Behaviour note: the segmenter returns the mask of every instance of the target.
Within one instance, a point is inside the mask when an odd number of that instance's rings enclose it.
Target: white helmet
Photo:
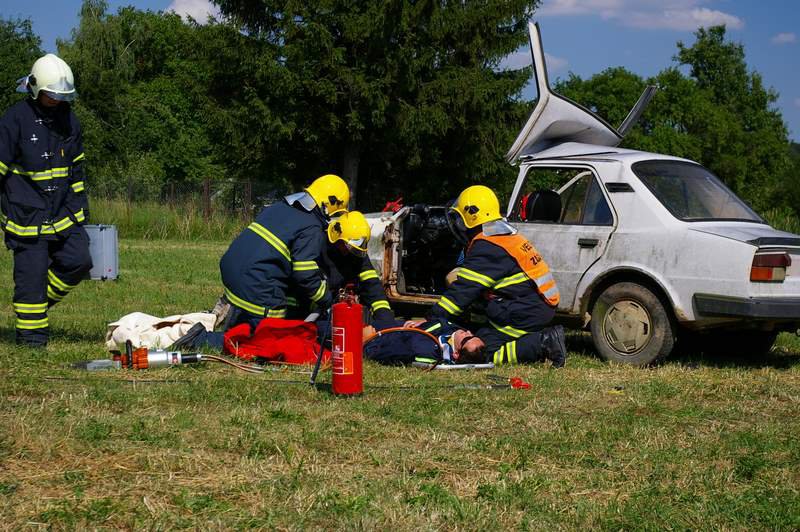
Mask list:
[[[35,62],[29,75],[19,80],[20,84],[17,90],[21,92],[30,92],[34,99],[38,98],[40,91],[44,91],[51,98],[62,101],[73,101],[77,95],[74,85],[74,77],[71,69],[65,61],[53,54],[46,54]]]

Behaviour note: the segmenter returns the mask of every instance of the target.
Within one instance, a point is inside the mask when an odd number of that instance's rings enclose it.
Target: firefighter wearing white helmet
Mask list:
[[[487,299],[486,314],[491,326],[479,330],[477,334],[486,344],[487,362],[501,365],[549,359],[555,367],[563,366],[567,358],[562,326],[549,327],[560,298],[556,282],[547,264],[532,244],[503,219],[495,193],[486,186],[476,185],[465,189],[450,208],[450,224],[455,234],[466,246],[464,262],[458,269],[456,279],[429,312],[429,319],[459,323],[463,314],[471,304],[483,296]]]
[[[63,60],[51,53],[35,61],[29,74],[19,80],[18,91],[26,93],[29,97],[12,106],[0,119],[0,225],[4,233],[6,246],[14,253],[14,281],[13,308],[16,314],[16,339],[20,345],[45,346],[49,337],[48,309],[60,301],[75,288],[91,267],[87,235],[82,227],[88,216],[81,127],[69,104],[77,96],[72,70]]]
[[[74,76],[68,64],[54,54],[47,54],[35,62],[29,75],[21,80],[20,89],[25,92],[30,92],[34,99],[37,99],[42,91],[51,99],[59,101],[73,101],[77,95],[74,85]]]

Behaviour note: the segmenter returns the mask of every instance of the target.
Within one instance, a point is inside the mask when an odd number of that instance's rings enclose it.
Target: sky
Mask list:
[[[777,103],[794,141],[800,142],[800,0],[544,0],[533,18],[539,22],[551,80],[566,77],[571,73],[587,78],[610,67],[622,66],[644,78],[674,64],[673,57],[677,51],[676,42],[681,41],[689,45],[694,41],[693,32],[699,27],[726,23],[729,38],[744,45],[749,68],[760,73],[766,86],[775,89],[780,95]],[[35,32],[41,37],[45,50],[56,52],[56,38],[69,38],[71,29],[76,25],[81,0],[2,0],[0,18],[31,18]],[[209,0],[108,0],[111,12],[124,5],[153,10],[173,10],[182,15],[205,21],[208,13],[218,13]],[[527,67],[531,61],[528,48],[524,47],[507,58],[505,64],[510,67]],[[536,97],[531,85],[524,94],[528,97]]]

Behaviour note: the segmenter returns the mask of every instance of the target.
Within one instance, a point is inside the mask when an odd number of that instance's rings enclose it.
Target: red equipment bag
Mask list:
[[[227,354],[248,361],[266,360],[298,365],[315,363],[320,349],[320,345],[317,340],[317,328],[315,324],[299,320],[290,320],[275,318],[263,318],[251,336],[251,326],[246,323],[238,325],[228,330],[224,335],[224,349]],[[325,350],[323,354],[323,362],[330,358],[330,351]]]

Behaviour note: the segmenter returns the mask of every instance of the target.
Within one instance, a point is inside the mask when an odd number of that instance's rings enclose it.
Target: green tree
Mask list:
[[[758,207],[763,209],[772,204],[790,165],[788,133],[780,112],[775,105],[779,96],[773,89],[764,87],[761,75],[748,70],[743,45],[725,41],[725,26],[707,28],[696,31],[696,41],[690,48],[679,42],[677,59],[681,64],[690,66],[690,74],[703,94],[717,110],[711,116],[715,121],[697,138],[702,142],[703,160],[708,161],[710,169],[722,177],[739,193],[748,198]]]
[[[276,97],[281,94],[271,68],[278,64],[261,43],[244,37],[236,26],[220,23],[204,25],[183,21],[177,14],[137,10],[129,7],[109,15],[105,0],[85,0],[81,9],[79,24],[69,41],[58,42],[61,53],[74,68],[80,95],[76,109],[83,122],[95,181],[110,193],[126,191],[129,187],[148,196],[159,194],[167,183],[196,186],[201,179],[250,178],[257,176],[286,189],[284,159],[280,157],[252,157],[276,143],[284,128],[273,112],[280,106],[267,98],[254,98],[258,92]]]
[[[33,32],[30,20],[12,20],[0,19],[0,113],[4,112],[12,104],[25,96],[15,93],[16,81],[21,77],[28,74],[33,63],[44,54],[41,48],[41,39]]]
[[[322,171],[340,170],[355,193],[378,205],[377,192],[405,194],[407,199],[442,199],[476,178],[492,184],[510,180],[510,169],[502,158],[525,114],[516,99],[527,79],[527,71],[497,71],[499,61],[526,41],[526,23],[538,1],[534,0],[495,0],[480,2],[414,2],[406,0],[321,0],[317,2],[297,2],[282,0],[216,0],[222,11],[244,26],[251,37],[279,50],[280,63],[286,68],[291,95],[282,109],[294,126],[284,151],[295,164],[293,181],[304,182]]]

